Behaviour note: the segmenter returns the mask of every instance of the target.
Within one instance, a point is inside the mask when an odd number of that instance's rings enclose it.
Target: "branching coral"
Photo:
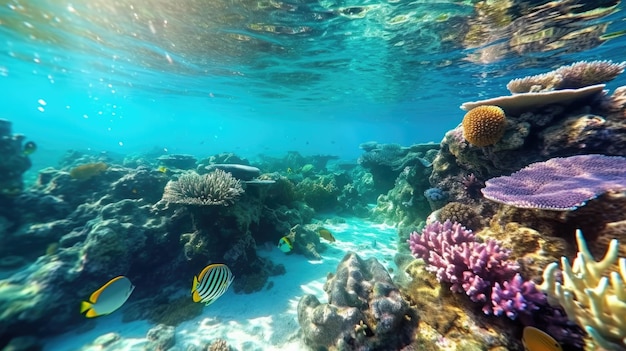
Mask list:
[[[230,173],[228,173],[218,169],[208,174],[202,175],[194,173],[186,173],[180,176],[178,180],[168,182],[164,190],[162,201],[187,205],[218,205],[227,206],[233,204],[238,197],[243,193],[243,188],[240,180],[235,179]]]
[[[518,93],[535,92],[566,89],[576,89],[607,82],[621,74],[626,66],[626,62],[616,63],[604,60],[602,61],[580,61],[567,66],[563,66],[555,70],[542,74],[512,80],[506,85],[511,93]]]
[[[536,309],[545,302],[545,295],[537,291],[532,281],[524,281],[518,273],[519,266],[515,262],[508,259],[509,251],[501,248],[495,240],[489,239],[484,244],[477,241],[472,231],[466,229],[459,224],[448,220],[444,223],[434,222],[426,226],[420,235],[415,232],[410,236],[409,243],[411,251],[415,257],[423,259],[427,264],[427,270],[436,274],[439,281],[450,283],[450,291],[465,293],[472,301],[484,303],[482,311],[486,314],[505,314],[513,320],[520,313],[527,313]]]
[[[544,281],[538,288],[547,293],[551,303],[557,303],[565,309],[568,318],[584,328],[598,346],[608,350],[620,350],[626,347],[626,275],[626,258],[619,258],[619,272],[609,273],[609,269],[618,261],[619,244],[617,240],[612,240],[605,256],[601,261],[595,261],[587,246],[581,231],[577,229],[576,236],[579,251],[571,266],[566,256],[561,258],[562,282],[557,280],[558,263],[553,263],[547,266],[543,275]]]

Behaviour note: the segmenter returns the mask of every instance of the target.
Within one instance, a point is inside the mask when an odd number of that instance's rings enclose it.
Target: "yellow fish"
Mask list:
[[[319,236],[330,242],[335,242],[336,240],[330,231],[324,228],[322,228],[318,230],[318,234],[321,235]]]
[[[119,276],[112,279],[100,288],[90,295],[89,301],[82,301],[80,312],[85,313],[86,318],[91,318],[110,314],[122,306],[126,301],[135,288],[132,284],[129,279],[123,276]]]
[[[164,166],[159,166],[157,169],[157,171],[163,173],[167,173],[168,169]]]
[[[29,155],[33,153],[37,150],[37,147],[35,143],[31,141],[29,141],[25,143],[23,149],[23,154],[25,155]]]
[[[556,340],[546,333],[534,327],[526,326],[523,331],[522,341],[525,351],[562,351],[562,347],[560,345]]]
[[[290,240],[285,236],[279,240],[277,247],[283,252],[286,253],[292,252],[293,246]]]
[[[234,277],[230,269],[224,264],[210,264],[204,268],[198,276],[194,276],[191,292],[193,301],[198,302],[205,303],[205,305],[209,305],[217,300],[222,295],[226,292],[234,279]]]

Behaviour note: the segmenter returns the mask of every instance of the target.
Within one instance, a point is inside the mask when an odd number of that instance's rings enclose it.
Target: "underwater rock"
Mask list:
[[[418,167],[416,168],[405,168],[396,179],[394,187],[386,194],[380,195],[377,200],[376,207],[373,209],[371,218],[376,221],[398,226],[400,233],[409,228],[413,231],[431,212],[431,208],[429,202],[423,194],[430,187],[427,176],[429,170]]]
[[[419,318],[417,314],[402,297],[384,267],[374,257],[364,261],[354,253],[348,253],[339,264],[335,275],[330,274],[324,286],[329,302],[322,304],[314,295],[304,295],[298,303],[298,321],[301,326],[305,343],[310,347],[316,349],[327,349],[398,350],[412,343]]]
[[[117,200],[126,199],[143,199],[148,202],[155,203],[160,200],[163,194],[163,190],[168,181],[168,177],[161,172],[144,167],[139,167],[134,170],[130,171],[111,184],[112,194]]]
[[[158,157],[157,159],[160,164],[166,167],[177,168],[177,169],[186,170],[194,169],[197,161],[195,157],[191,155],[181,154],[170,154],[164,155]]]
[[[290,229],[289,233],[286,235],[291,241],[294,248],[293,252],[301,254],[310,259],[317,260],[321,259],[320,253],[324,251],[327,247],[320,241],[320,237],[316,230],[318,226],[313,224],[306,225],[296,225]]]
[[[0,118],[0,196],[11,196],[19,194],[23,188],[23,181],[22,176],[31,166],[31,162],[28,156],[24,153],[22,146],[25,136],[18,134],[11,134],[11,122]]]
[[[231,351],[233,350],[228,344],[226,340],[222,339],[215,339],[207,346],[206,350],[209,351]]]
[[[175,336],[175,329],[173,326],[169,326],[160,324],[149,330],[146,336],[147,341],[147,345],[145,347],[144,351],[154,351],[169,350],[174,346],[176,341]]]
[[[339,205],[338,201],[338,197],[341,193],[341,190],[338,177],[332,174],[315,177],[315,179],[307,177],[296,185],[296,191],[307,204],[318,212],[333,211],[337,209]]]
[[[434,150],[438,150],[439,145],[434,143],[417,144],[407,147],[403,147],[398,144],[377,144],[368,143],[367,147],[363,150],[367,151],[359,157],[358,162],[361,166],[369,171],[372,175],[378,194],[385,193],[393,188],[395,180],[398,176],[406,167],[417,168],[430,168],[433,155],[429,151]]]

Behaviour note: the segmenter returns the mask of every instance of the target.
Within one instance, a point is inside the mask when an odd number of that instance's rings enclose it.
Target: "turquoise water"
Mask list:
[[[582,60],[624,60],[626,17],[621,1],[531,1],[277,0],[13,0],[0,2],[0,118],[11,121],[13,131],[38,144],[32,155],[18,150],[16,158],[32,160],[23,192],[0,195],[0,238],[17,247],[2,251],[23,266],[0,269],[0,303],[30,297],[41,305],[16,304],[16,310],[41,308],[44,319],[56,313],[40,296],[52,296],[69,311],[112,275],[128,275],[138,287],[124,311],[134,313],[132,327],[118,314],[87,322],[73,310],[64,317],[78,329],[45,331],[51,339],[35,340],[48,350],[74,350],[111,331],[126,338],[116,350],[143,350],[146,333],[153,325],[136,312],[155,290],[169,305],[169,291],[187,295],[193,277],[207,264],[245,250],[286,270],[267,277],[268,267],[251,266],[264,280],[247,295],[231,288],[219,303],[184,321],[176,332],[181,345],[204,347],[219,337],[244,350],[305,349],[296,316],[298,303],[305,293],[325,299],[323,284],[348,251],[376,258],[393,274],[404,275],[394,256],[407,252],[408,233],[434,218],[435,207],[425,190],[454,190],[475,208],[480,201],[485,219],[494,217],[496,205],[468,194],[470,186],[479,189],[487,178],[469,182],[474,173],[459,157],[456,177],[437,169],[448,178],[428,179],[436,153],[428,153],[463,119],[462,103],[510,94],[505,85],[512,79],[542,73]],[[247,185],[241,205],[231,206],[232,212],[209,205],[201,211],[176,203],[160,208],[164,187],[190,168],[205,172],[206,162],[187,167],[163,167],[155,157],[164,154],[191,154],[198,160],[221,153],[234,153],[263,168],[278,185],[270,189]],[[275,246],[298,225],[325,226],[335,233],[338,242],[322,240],[322,258],[281,252]],[[407,146],[419,143],[416,150],[382,145],[376,152],[397,152],[391,165],[381,161],[383,172],[364,166],[332,165],[314,170],[315,155],[332,155],[353,163],[365,152],[359,145],[370,141]],[[110,237],[123,248],[99,256],[99,235]],[[466,329],[486,340],[498,338],[481,330],[484,321],[477,317]],[[516,320],[508,330],[518,351],[524,321]],[[71,173],[82,165],[99,166],[105,167],[83,178]],[[440,332],[425,332],[434,346],[449,343]],[[602,142],[620,139],[613,119]],[[517,163],[538,161],[533,155],[510,153]],[[626,84],[626,74],[607,83],[609,91]],[[39,336],[40,331],[14,330],[17,336]],[[599,153],[594,147],[571,142],[583,152]],[[320,228],[306,230],[319,245]],[[573,153],[564,146],[545,157]],[[240,266],[239,282],[253,281]],[[37,315],[19,325],[36,326]],[[44,171],[38,183],[33,180],[48,165],[57,169]],[[511,169],[499,169],[490,177],[510,173]],[[0,348],[12,338],[0,334]],[[209,237],[220,248],[209,252]],[[576,343],[564,344],[571,350],[583,349]],[[308,158],[291,158],[293,150]],[[327,192],[306,197],[321,187]],[[448,149],[438,154],[454,159]],[[132,239],[142,243],[138,254]],[[117,261],[129,264],[118,270]]]
[[[6,1],[0,8],[2,116],[13,121],[15,130],[39,143],[41,153],[33,156],[35,163],[46,163],[49,153],[86,148],[124,153],[162,147],[173,153],[215,153],[229,150],[247,156],[297,150],[304,154],[329,153],[352,159],[360,154],[359,143],[372,140],[405,144],[441,140],[443,133],[457,125],[462,117],[459,103],[506,93],[505,84],[509,79],[536,73],[578,60],[620,59],[625,37],[577,43],[565,40],[562,48],[553,44],[571,32],[605,26],[595,37],[626,29],[620,4],[615,12],[567,24],[567,29],[528,48],[510,45],[515,29],[500,30],[490,17],[478,15],[472,1],[456,2],[434,1],[190,1],[35,1]],[[523,12],[520,8],[541,2],[523,2],[507,10],[508,24]],[[562,24],[549,17],[522,21],[535,21],[540,29]],[[475,40],[468,35],[472,22],[482,23]],[[565,2],[564,11],[578,11],[573,2]],[[622,85],[626,80],[623,76],[610,85]]]

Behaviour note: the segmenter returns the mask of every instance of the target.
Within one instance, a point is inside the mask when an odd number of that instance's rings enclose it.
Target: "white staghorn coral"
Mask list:
[[[579,251],[571,266],[566,256],[561,258],[562,282],[557,281],[555,274],[558,268],[558,263],[553,263],[547,266],[543,274],[544,281],[538,288],[547,294],[550,302],[561,305],[570,319],[586,330],[596,345],[608,350],[622,350],[626,343],[626,267],[626,258],[619,258],[619,272],[611,272],[607,277],[608,269],[618,261],[619,242],[615,239],[612,240],[605,256],[601,261],[595,261],[588,248],[581,231],[577,229],[576,236]]]

